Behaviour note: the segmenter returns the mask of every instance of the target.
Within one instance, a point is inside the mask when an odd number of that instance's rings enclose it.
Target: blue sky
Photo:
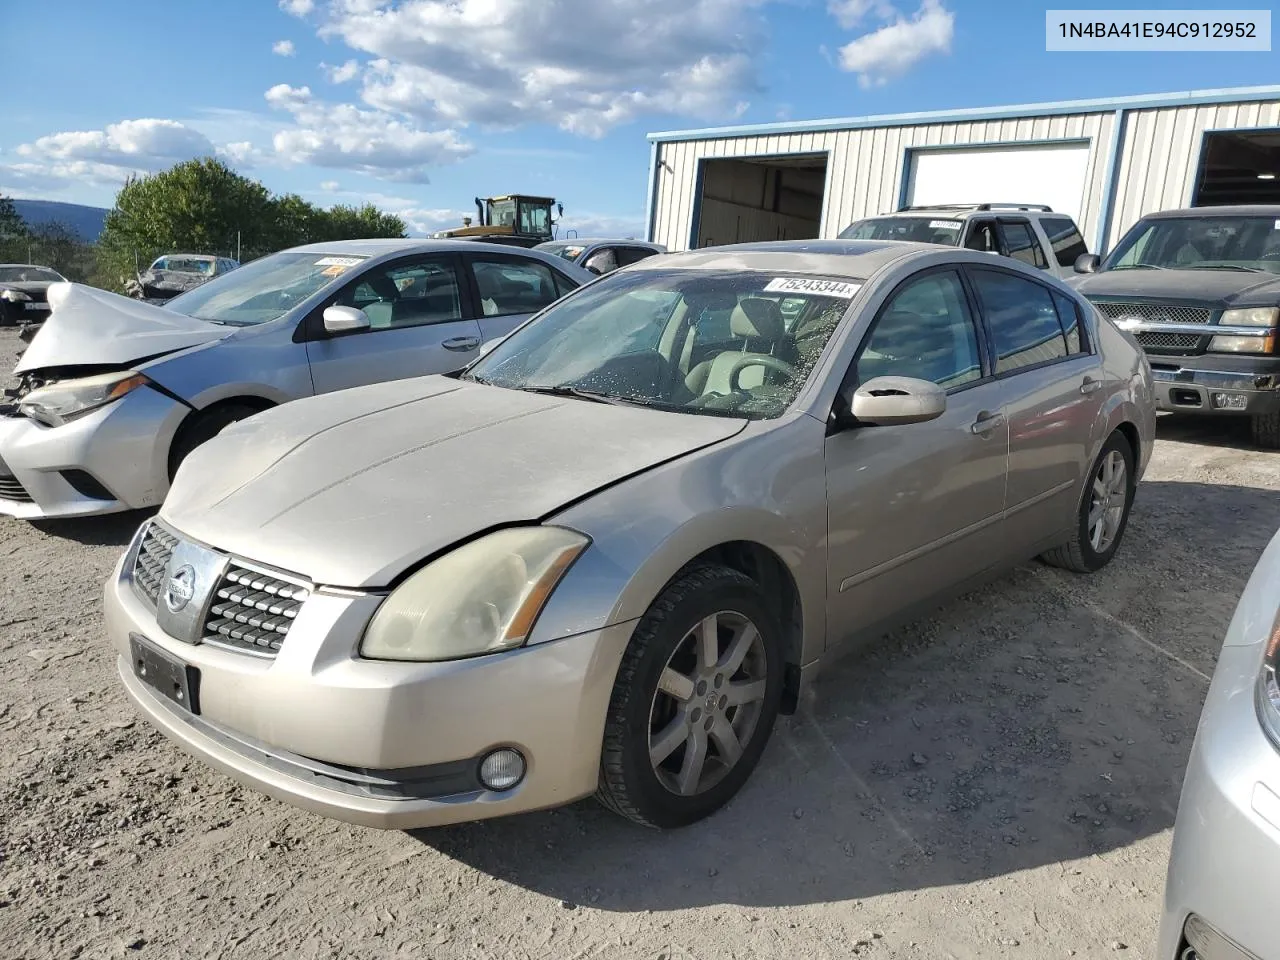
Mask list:
[[[531,191],[556,196],[565,206],[565,225],[592,232],[642,232],[650,131],[737,123],[847,116],[1265,84],[1280,78],[1277,53],[1046,53],[1043,3],[964,0],[283,0],[131,0],[129,15],[100,0],[7,3],[0,19],[5,36],[40,38],[42,69],[7,71],[0,134],[0,194],[109,206],[124,175],[163,168],[186,157],[214,152],[276,192],[293,191],[321,204],[369,201],[400,213],[419,231],[456,223],[475,195]],[[1158,8],[1211,6],[1164,1]]]

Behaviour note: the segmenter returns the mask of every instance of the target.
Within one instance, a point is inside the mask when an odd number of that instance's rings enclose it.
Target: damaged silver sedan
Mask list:
[[[540,253],[463,241],[364,240],[299,247],[256,260],[157,306],[76,284],[56,283],[48,290],[52,313],[15,367],[21,383],[0,406],[0,514],[30,519],[98,514],[155,506],[162,501],[179,464],[195,449],[230,424],[287,401],[360,385],[457,370],[478,356],[483,342],[504,336],[533,313],[594,276],[572,264]]]

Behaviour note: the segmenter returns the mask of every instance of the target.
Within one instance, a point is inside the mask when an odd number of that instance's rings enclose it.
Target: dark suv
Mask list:
[[[1257,445],[1280,450],[1280,356],[1276,329],[1280,320],[1280,204],[1181,209],[1148,215],[1132,227],[1103,262],[1088,253],[1078,258],[1074,270],[1087,275],[1072,284],[1118,326],[1131,333],[1146,352],[1155,380],[1159,410],[1208,414],[1243,414],[1251,417],[1253,437]]]

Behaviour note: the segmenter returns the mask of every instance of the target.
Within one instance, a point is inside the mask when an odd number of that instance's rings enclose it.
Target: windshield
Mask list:
[[[17,267],[0,267],[0,282],[16,283],[27,282],[60,282],[65,279],[53,271],[45,268],[22,266]]]
[[[560,242],[538,244],[536,248],[552,255],[560,257],[569,261],[575,261],[582,255],[586,245]]]
[[[488,221],[490,226],[506,226],[515,227],[515,200],[505,199],[506,200],[487,201]]]
[[[762,418],[778,417],[793,402],[860,286],[861,280],[790,276],[744,271],[649,270],[615,274],[550,307],[536,320],[515,332],[469,370],[466,378],[514,389],[551,392],[613,402],[632,403],[693,414]]]
[[[322,288],[335,281],[366,258],[362,256],[332,255],[286,251],[261,258],[211,280],[168,301],[167,308],[199,319],[237,326],[255,325],[276,319]]]
[[[1274,216],[1206,216],[1200,217],[1183,217],[1142,221],[1129,232],[1107,259],[1103,269],[1234,269],[1280,273],[1280,220]]]
[[[958,245],[963,221],[955,219],[920,217],[885,217],[858,221],[845,228],[839,235],[839,239],[915,241],[953,246]]]
[[[215,261],[210,259],[166,256],[157,259],[152,266],[152,270],[159,270],[204,275],[213,275],[215,267]]]

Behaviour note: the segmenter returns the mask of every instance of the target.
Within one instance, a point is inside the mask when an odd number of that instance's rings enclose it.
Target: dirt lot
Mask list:
[[[206,771],[136,720],[118,686],[102,634],[100,586],[140,516],[38,526],[0,520],[0,957],[129,957],[700,958],[938,958],[1150,956],[1180,778],[1217,648],[1248,573],[1280,520],[1280,455],[1250,451],[1243,438],[1197,423],[1166,423],[1117,562],[1091,579],[1031,564],[828,672],[798,716],[782,721],[754,779],[726,812],[684,831],[660,835],[633,826],[586,802],[558,811],[410,835],[352,828],[295,811]],[[0,366],[7,368],[18,341],[0,331]]]

